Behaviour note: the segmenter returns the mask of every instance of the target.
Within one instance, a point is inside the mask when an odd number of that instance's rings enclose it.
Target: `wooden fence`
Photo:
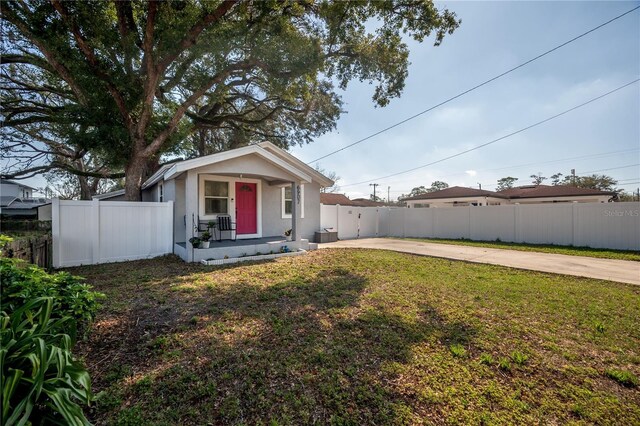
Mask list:
[[[6,244],[2,251],[5,257],[21,259],[29,263],[48,269],[52,268],[52,238],[51,234],[45,234],[34,236],[18,238]]]

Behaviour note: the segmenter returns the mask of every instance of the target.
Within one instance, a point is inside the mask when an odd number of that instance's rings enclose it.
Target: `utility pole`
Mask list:
[[[571,169],[572,181],[572,186],[576,187],[576,178],[575,169]]]
[[[480,190],[482,190],[481,183],[478,183],[478,186]]]
[[[380,185],[377,183],[372,183],[368,185],[371,186],[373,186],[373,201],[376,201],[376,187]]]
[[[392,203],[390,201],[390,186],[388,186],[388,195],[387,202],[388,204]]]

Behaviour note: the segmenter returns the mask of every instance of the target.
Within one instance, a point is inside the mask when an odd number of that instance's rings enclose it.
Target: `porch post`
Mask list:
[[[298,183],[294,181],[291,183],[292,197],[291,220],[292,220],[291,229],[292,229],[291,236],[292,241],[298,241],[300,238],[298,234],[299,223],[301,207],[300,204],[300,197],[298,193],[300,187]]]
[[[193,248],[189,241],[190,238],[194,236],[193,221],[198,221],[198,175],[190,169],[187,173],[185,185],[185,198],[186,228],[185,236],[187,252],[187,262],[193,262]]]

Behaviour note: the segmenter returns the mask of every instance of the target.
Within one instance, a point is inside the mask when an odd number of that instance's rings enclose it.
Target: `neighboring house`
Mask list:
[[[604,203],[614,200],[617,193],[612,191],[604,191],[560,185],[555,186],[541,185],[529,185],[503,190],[498,192],[456,186],[437,191],[403,199],[409,208],[466,206],[484,206],[518,204],[555,203],[574,202],[595,202]]]
[[[175,253],[188,261],[197,261],[206,256],[206,249],[198,250],[195,255],[188,239],[198,234],[198,226],[217,219],[218,215],[229,215],[237,227],[237,239],[263,239],[267,237],[282,237],[286,230],[292,229],[292,240],[313,239],[315,231],[320,230],[320,191],[322,187],[331,187],[334,182],[285,151],[268,142],[261,143],[211,155],[164,165],[142,185],[142,201],[174,201],[174,230]],[[93,199],[109,201],[123,200],[124,190],[97,196]]]
[[[387,205],[382,202],[377,202],[370,200],[362,198],[355,199],[351,200],[347,196],[343,194],[331,193],[320,193],[320,200],[321,204],[326,205],[339,205],[343,206],[366,207],[375,207]]]
[[[400,200],[406,202],[408,208],[444,207],[461,206],[480,206],[510,204],[507,196],[496,192],[464,187],[454,186],[441,190],[427,193],[412,197],[408,197]]]
[[[346,195],[337,193],[320,193],[320,203],[324,205],[335,205],[352,206],[356,206]]]
[[[3,218],[20,219],[28,219],[51,220],[50,209],[50,200],[43,198],[34,198],[33,195],[35,188],[10,180],[4,180],[0,182],[0,214]]]
[[[614,191],[603,191],[595,189],[585,188],[579,188],[571,186],[561,185],[550,186],[548,185],[529,185],[503,190],[498,193],[508,196],[511,203],[527,204],[542,203],[577,202],[584,203],[590,202],[605,203],[617,198],[617,193]]]
[[[352,200],[357,206],[368,207],[377,207],[384,206],[387,204],[383,202],[379,202],[368,199],[362,198],[358,198]]]
[[[5,197],[25,198],[27,199],[32,198],[35,188],[29,186],[21,183],[10,180],[2,180],[0,183],[0,196]]]

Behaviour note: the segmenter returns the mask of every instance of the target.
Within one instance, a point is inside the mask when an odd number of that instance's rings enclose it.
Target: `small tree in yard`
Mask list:
[[[333,128],[343,109],[334,84],[344,90],[352,79],[377,83],[372,100],[379,106],[386,106],[392,98],[400,96],[408,71],[408,48],[402,38],[403,33],[419,42],[434,33],[436,46],[460,25],[454,13],[423,0],[354,2],[338,1],[153,1],[105,1],[18,0],[4,1],[0,10],[2,21],[2,151],[5,160],[20,149],[23,158],[1,173],[3,177],[23,177],[54,169],[82,176],[125,179],[126,199],[139,201],[142,181],[158,168],[163,156],[200,155],[267,139],[284,148],[309,142]],[[90,170],[78,166],[78,160],[92,157]]]

